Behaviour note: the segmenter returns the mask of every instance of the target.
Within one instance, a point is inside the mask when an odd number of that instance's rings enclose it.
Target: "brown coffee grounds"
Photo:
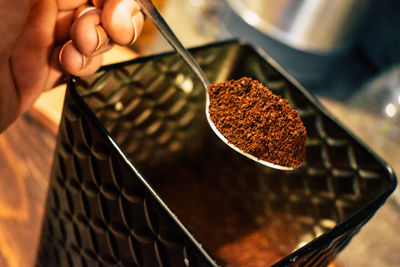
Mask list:
[[[255,156],[259,159],[282,166],[293,167],[295,168],[301,165],[305,159],[305,147],[307,139],[306,130],[297,111],[290,106],[288,100],[281,98],[273,93],[260,82],[246,77],[236,80],[232,80],[220,83],[212,84],[209,88],[210,100],[210,104],[209,108],[210,118],[220,132],[229,142],[245,152]]]

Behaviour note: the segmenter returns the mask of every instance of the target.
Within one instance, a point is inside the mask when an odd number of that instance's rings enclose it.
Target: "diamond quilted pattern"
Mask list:
[[[303,89],[284,77],[269,60],[249,46],[231,42],[193,49],[195,56],[212,82],[249,75],[266,84],[273,92],[287,98],[299,112],[305,124],[309,138],[306,163],[299,169],[292,172],[280,172],[257,165],[229,149],[214,136],[206,124],[204,113],[204,93],[199,82],[176,55],[168,54],[141,59],[129,63],[106,67],[90,77],[70,81],[70,89],[67,93],[54,161],[38,261],[39,266],[215,266],[214,257],[222,266],[226,261],[220,251],[255,230],[263,229],[262,236],[276,253],[265,265],[288,266],[314,266],[327,265],[339,253],[375,212],[394,188],[394,177],[379,160],[327,115],[323,110]]]
[[[168,266],[172,260],[176,263],[179,258],[182,266],[191,260],[183,255],[183,249],[188,250],[182,243],[182,234],[177,234],[175,228],[165,226],[171,223],[171,218],[164,219],[161,230],[158,223],[159,218],[165,218],[165,214],[158,214],[164,212],[144,190],[143,186],[130,178],[130,171],[125,167],[121,166],[121,159],[116,159],[114,153],[109,150],[111,146],[88,140],[98,140],[96,134],[90,137],[77,138],[94,130],[87,124],[81,124],[86,119],[80,119],[82,111],[77,111],[75,107],[71,107],[72,112],[66,112],[65,118],[73,118],[66,124],[64,118],[60,132],[64,132],[64,127],[70,127],[74,134],[73,138],[62,140],[53,173],[56,173],[54,186],[49,195],[48,204],[51,208],[49,220],[45,221],[44,243],[56,244],[60,246],[53,255],[47,255],[47,251],[40,256],[55,262],[57,266],[85,266],[96,263],[106,265],[121,264],[125,266],[135,265],[142,266]]]

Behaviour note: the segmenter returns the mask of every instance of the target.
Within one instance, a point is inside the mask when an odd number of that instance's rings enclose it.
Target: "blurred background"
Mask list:
[[[276,61],[301,84],[321,101],[324,106],[346,127],[393,167],[396,173],[400,175],[400,52],[400,1],[396,0],[282,0],[154,0],[167,22],[187,48],[225,39],[238,38],[257,46]],[[0,266],[32,266],[39,233],[58,123],[60,119],[65,86],[61,86],[42,96],[31,110],[0,137],[0,174],[15,177],[12,183],[0,187],[4,192],[0,196]],[[400,232],[398,225],[400,218],[400,194],[398,188],[387,202],[345,249],[334,263],[339,266],[399,266]],[[107,64],[146,55],[173,50],[148,19],[140,39],[130,48],[117,47],[107,54],[105,60]],[[8,188],[13,188],[14,198],[7,197]],[[14,215],[10,210],[19,210]]]

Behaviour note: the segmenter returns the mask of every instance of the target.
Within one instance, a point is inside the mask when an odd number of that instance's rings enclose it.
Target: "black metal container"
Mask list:
[[[397,185],[392,169],[334,120],[310,94],[292,79],[266,55],[249,45],[234,40],[191,49],[194,55],[212,82],[247,76],[260,80],[275,93],[287,99],[300,114],[306,126],[308,137],[306,162],[301,168],[289,172],[273,170],[257,164],[234,151],[220,141],[208,126],[204,112],[204,92],[199,82],[179,57],[172,53],[157,55],[105,67],[88,78],[74,78],[69,81],[55,154],[37,265],[42,266],[239,266],[299,266],[328,265],[385,201]]]

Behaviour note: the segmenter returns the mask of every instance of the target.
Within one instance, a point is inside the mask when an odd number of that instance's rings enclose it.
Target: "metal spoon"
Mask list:
[[[157,9],[151,0],[135,0],[138,2],[146,16],[150,18],[161,33],[164,37],[170,44],[189,66],[199,79],[204,87],[206,98],[206,116],[209,124],[212,129],[219,138],[226,144],[232,148],[236,151],[257,162],[266,166],[277,169],[284,170],[293,170],[292,167],[281,166],[259,159],[254,156],[243,151],[229,142],[218,130],[210,118],[209,109],[210,102],[208,88],[210,83],[201,68],[192,56],[182,44],[170,28]]]

